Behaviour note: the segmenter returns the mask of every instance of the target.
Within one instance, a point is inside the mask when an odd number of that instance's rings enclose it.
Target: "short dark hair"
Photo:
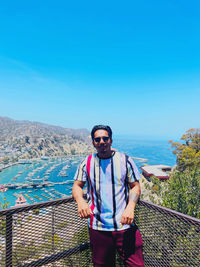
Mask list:
[[[106,130],[107,131],[110,138],[112,138],[112,131],[110,127],[109,126],[101,125],[96,125],[92,128],[91,135],[92,139],[94,139],[94,133],[98,130]]]

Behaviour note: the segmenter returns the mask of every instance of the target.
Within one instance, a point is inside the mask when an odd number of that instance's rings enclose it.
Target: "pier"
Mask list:
[[[9,183],[5,184],[1,184],[2,187],[10,189],[20,189],[33,188],[44,187],[48,187],[53,186],[57,184],[73,184],[74,181],[72,180],[67,180],[69,181],[57,182],[49,182],[33,183],[17,183],[13,184]]]
[[[136,157],[131,157],[132,159],[137,160],[140,162],[147,162],[148,160],[148,159]]]

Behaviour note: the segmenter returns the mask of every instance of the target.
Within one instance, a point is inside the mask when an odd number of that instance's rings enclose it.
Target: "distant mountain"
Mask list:
[[[90,133],[87,129],[77,129],[65,128],[61,127],[38,122],[34,122],[22,120],[14,120],[10,118],[6,117],[1,117],[0,115],[0,137],[2,138],[6,138],[22,136],[39,137],[45,137],[55,135],[66,135],[72,137],[78,137],[84,141],[88,141]]]
[[[0,141],[1,159],[9,158],[14,160],[22,158],[37,158],[42,156],[55,157],[63,156],[67,155],[86,154],[92,152],[93,150],[91,143],[90,134],[87,129],[77,129],[65,128],[58,126],[49,125],[44,123],[36,122],[14,120],[10,118],[4,117],[0,117]]]

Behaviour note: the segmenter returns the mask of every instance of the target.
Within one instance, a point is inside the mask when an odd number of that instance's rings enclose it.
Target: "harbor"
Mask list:
[[[39,159],[30,161],[23,161],[18,164],[14,164],[7,167],[3,169],[0,173],[0,179],[1,183],[0,192],[0,201],[2,204],[9,201],[9,207],[19,204],[19,197],[20,195],[22,200],[26,199],[24,203],[29,204],[37,202],[56,199],[64,197],[71,195],[71,193],[73,182],[73,178],[78,165],[82,158],[80,157],[70,157],[66,158],[51,158]]]
[[[73,157],[63,158],[45,158],[37,159],[30,161],[22,161],[18,164],[13,164],[8,167],[3,169],[0,173],[0,179],[1,183],[0,192],[0,201],[2,204],[9,201],[9,207],[16,205],[19,201],[19,195],[25,202],[23,203],[29,204],[37,202],[51,200],[65,197],[71,195],[72,187],[74,181],[73,179],[78,165],[84,157],[76,156]],[[138,164],[141,164],[147,161],[145,158],[133,157],[134,161]]]

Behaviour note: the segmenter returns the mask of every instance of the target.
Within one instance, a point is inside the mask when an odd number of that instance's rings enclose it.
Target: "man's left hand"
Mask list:
[[[128,205],[124,211],[121,218],[120,222],[123,224],[126,224],[131,225],[133,223],[134,217],[134,209],[132,205]]]

